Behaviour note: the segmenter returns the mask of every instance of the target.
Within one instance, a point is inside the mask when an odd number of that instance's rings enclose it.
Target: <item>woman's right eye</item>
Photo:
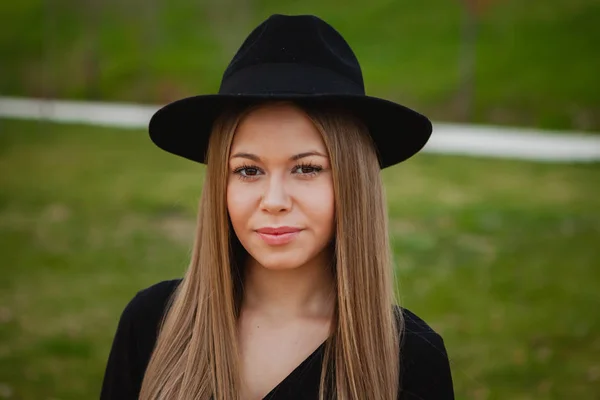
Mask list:
[[[252,176],[257,175],[259,171],[257,170],[259,169],[251,167],[241,168],[240,173],[241,173],[246,176]]]
[[[261,173],[260,169],[258,167],[248,166],[242,166],[240,167],[235,169],[234,172],[240,179],[250,179],[257,176]]]

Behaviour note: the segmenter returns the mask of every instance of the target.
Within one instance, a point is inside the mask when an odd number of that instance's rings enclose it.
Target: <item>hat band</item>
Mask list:
[[[270,64],[259,64],[247,67],[238,71],[224,79],[219,90],[219,94],[238,95],[299,94],[359,95],[365,95],[363,86],[344,76],[327,69],[311,65],[307,65],[287,63],[272,63]]]

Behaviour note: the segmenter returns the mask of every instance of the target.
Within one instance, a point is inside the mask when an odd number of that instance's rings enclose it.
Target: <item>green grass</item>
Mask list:
[[[42,0],[1,1],[0,51],[3,55],[0,71],[0,94],[11,95],[133,101],[147,103],[163,103],[181,96],[216,91],[225,66],[250,30],[272,13],[312,13],[320,15],[340,30],[354,48],[362,64],[368,92],[406,103],[439,120],[460,120],[457,105],[462,8],[460,0],[403,1],[379,0],[362,1],[316,0],[289,1],[259,0],[190,1],[186,0],[130,0],[126,2],[57,0],[50,7]],[[477,43],[473,122],[537,126],[547,128],[571,128],[600,131],[599,51],[600,29],[596,16],[600,14],[600,4],[595,0],[531,0],[525,4],[518,0],[493,1],[481,18]]]
[[[392,237],[403,305],[420,315],[444,336],[451,357],[458,399],[593,399],[600,391],[600,271],[598,265],[600,230],[600,164],[558,165],[422,154],[383,173],[388,194]],[[161,152],[152,145],[145,132],[44,123],[0,120],[0,251],[2,258],[0,289],[0,398],[27,400],[53,399],[74,400],[97,398],[110,345],[121,310],[136,291],[158,281],[181,276],[187,264],[194,229],[196,208],[202,185],[202,167]]]

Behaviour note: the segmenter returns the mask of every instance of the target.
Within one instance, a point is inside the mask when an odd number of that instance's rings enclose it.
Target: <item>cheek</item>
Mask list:
[[[334,197],[333,189],[331,183],[317,187],[311,188],[311,190],[307,190],[302,193],[300,202],[303,206],[304,213],[309,217],[316,231],[320,234],[330,236],[332,235],[335,214]]]
[[[238,182],[230,182],[227,187],[227,208],[233,226],[236,231],[245,225],[252,212],[252,202],[248,193],[243,191]]]

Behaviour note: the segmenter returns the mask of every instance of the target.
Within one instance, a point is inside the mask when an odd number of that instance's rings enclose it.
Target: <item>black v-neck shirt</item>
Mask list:
[[[101,400],[133,400],[138,398],[143,377],[156,341],[158,327],[168,302],[169,298],[181,280],[177,279],[158,283],[137,293],[125,308],[120,318],[108,360],[101,392]],[[399,400],[454,400],[453,386],[448,356],[442,338],[424,321],[408,310],[402,309],[405,321],[405,328],[402,338],[400,353],[400,365],[401,371]],[[263,399],[266,400],[314,400],[318,399],[324,344],[322,344]]]

